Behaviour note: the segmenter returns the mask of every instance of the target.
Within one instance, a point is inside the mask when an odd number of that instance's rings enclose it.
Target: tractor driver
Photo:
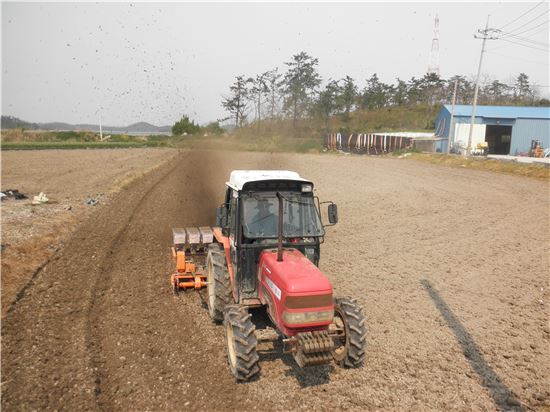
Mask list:
[[[256,214],[251,218],[248,224],[248,230],[251,235],[277,236],[278,230],[278,217],[269,209],[273,206],[267,199],[261,198],[257,200],[257,203],[255,209],[257,210]]]

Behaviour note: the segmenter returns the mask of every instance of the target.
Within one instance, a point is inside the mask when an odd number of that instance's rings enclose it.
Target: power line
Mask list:
[[[547,28],[543,28],[543,29],[537,31],[533,33],[529,34],[529,36],[535,36],[535,35],[544,31],[545,31],[549,30]]]
[[[544,12],[532,19],[520,26],[512,30],[511,32],[514,32],[522,28],[546,14],[548,14],[548,13],[550,10],[547,10]]]
[[[548,53],[550,51],[547,49],[545,49],[537,47],[522,43],[519,43],[508,39],[502,38],[500,38],[500,40],[518,45],[530,48]]]
[[[549,29],[545,27],[541,29],[536,31],[536,32],[528,34],[527,36],[520,36],[526,39],[534,40],[534,36],[535,36],[538,34],[548,30]],[[515,34],[511,34],[506,32],[501,32],[505,35],[503,36],[506,37],[510,36],[521,37],[518,35],[522,33]],[[548,22],[546,22],[542,24],[546,24]]]
[[[506,24],[499,28],[501,29],[515,22],[533,10],[539,6],[544,3],[544,0],[534,6],[524,13],[520,15],[520,16]]]
[[[537,28],[544,25],[548,24],[549,21],[547,20],[541,23],[536,26],[534,26],[528,29],[518,33],[516,33],[510,32],[517,35],[518,35],[522,34]]]
[[[534,41],[526,40],[522,38],[518,38],[512,37],[513,38],[508,38],[508,40],[512,40],[527,44],[528,45],[534,46],[536,47],[549,49],[547,48],[550,47],[548,44]]]
[[[507,39],[500,39],[506,42],[522,46],[530,48],[536,50],[543,51],[547,53],[549,52],[549,50],[526,44],[517,42]]]
[[[515,39],[515,40],[522,41],[528,43],[529,43],[543,47],[549,47],[549,44],[534,40],[528,38],[515,35],[511,34],[513,35],[504,36],[501,38],[506,38],[511,37]]]

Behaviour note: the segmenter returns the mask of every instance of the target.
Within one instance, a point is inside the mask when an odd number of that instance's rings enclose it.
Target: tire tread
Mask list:
[[[366,354],[367,342],[366,338],[367,334],[366,320],[361,308],[355,299],[347,298],[335,298],[335,305],[339,307],[345,317],[348,325],[347,332],[349,336],[347,340],[347,349],[346,354],[341,361],[337,362],[341,365],[348,368],[356,368],[361,367],[364,363]]]
[[[238,305],[228,305],[225,309],[224,321],[226,328],[230,326],[233,330],[236,365],[231,365],[228,354],[228,360],[231,371],[237,381],[242,382],[249,381],[257,377],[260,371],[259,362],[259,356],[257,352],[257,341],[255,333],[255,327],[251,320],[251,316],[246,308]],[[226,341],[226,347],[229,351],[229,346]],[[226,340],[229,339],[226,332]]]
[[[221,245],[217,243],[213,243],[209,245],[207,259],[207,267],[209,267],[208,262],[212,261],[213,275],[213,279],[208,279],[208,282],[214,282],[214,292],[215,296],[213,308],[211,308],[209,303],[209,312],[212,319],[217,323],[221,323],[224,319],[224,310],[226,305],[231,304],[233,300],[230,277],[225,258],[225,253]]]

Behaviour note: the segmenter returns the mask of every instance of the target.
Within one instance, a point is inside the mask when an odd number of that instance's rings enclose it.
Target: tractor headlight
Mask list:
[[[327,310],[323,311],[299,312],[291,312],[283,311],[282,318],[285,324],[302,324],[324,322],[331,322],[334,314],[333,310]]]

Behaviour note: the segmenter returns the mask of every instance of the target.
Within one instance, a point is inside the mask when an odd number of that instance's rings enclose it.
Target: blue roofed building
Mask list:
[[[476,110],[471,147],[475,148],[478,143],[487,142],[490,154],[519,155],[529,153],[533,140],[538,140],[543,148],[550,148],[550,107],[500,106],[477,106]],[[451,147],[466,149],[468,142],[472,105],[455,105],[451,127],[451,119],[452,105],[444,105],[437,117],[435,123],[435,136],[443,139],[437,143],[437,150],[443,152],[447,151],[447,144],[450,137]]]

